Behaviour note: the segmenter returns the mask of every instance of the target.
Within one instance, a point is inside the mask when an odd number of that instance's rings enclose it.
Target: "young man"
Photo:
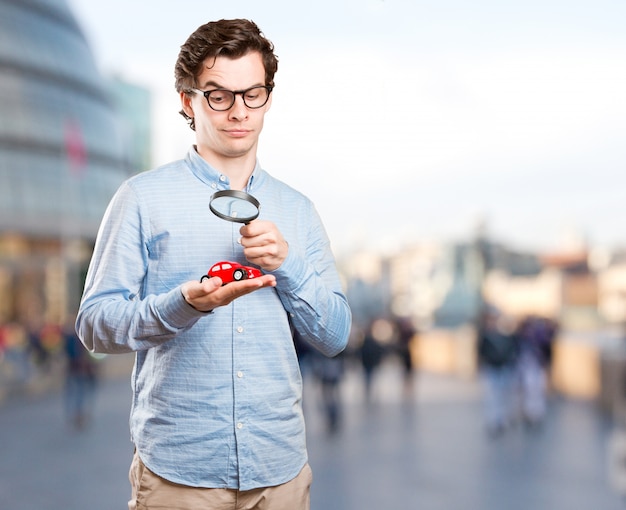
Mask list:
[[[77,329],[84,345],[92,351],[108,353],[137,352],[132,381],[131,437],[136,449],[130,473],[132,493],[129,509],[244,509],[296,510],[309,508],[310,469],[308,465],[301,402],[302,383],[292,337],[293,328],[324,355],[335,356],[346,347],[351,317],[324,229],[312,203],[303,195],[270,176],[256,161],[257,145],[266,112],[270,109],[277,61],[272,45],[252,22],[245,20],[223,20],[198,27],[182,47],[174,70],[184,116],[195,131],[196,143],[183,159],[128,179],[118,190],[106,212],[98,236],[77,320]],[[210,213],[209,202],[215,191],[228,189],[245,190],[261,203],[260,217],[245,226],[225,221]],[[199,280],[215,262],[229,260],[261,268],[262,276],[223,285],[219,277]]]

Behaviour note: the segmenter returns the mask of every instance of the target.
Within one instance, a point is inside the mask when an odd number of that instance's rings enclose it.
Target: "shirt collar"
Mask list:
[[[186,155],[185,160],[192,173],[200,180],[216,191],[221,190],[230,189],[230,179],[225,175],[220,173],[198,154],[195,146],[192,146]],[[263,171],[257,159],[254,170],[247,184],[245,191],[251,192],[259,185],[262,180]]]

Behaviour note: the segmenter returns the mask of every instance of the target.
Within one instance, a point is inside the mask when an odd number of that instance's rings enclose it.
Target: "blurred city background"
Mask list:
[[[123,430],[129,403],[119,382],[128,378],[132,357],[88,357],[72,343],[72,324],[101,216],[112,194],[125,178],[181,156],[194,139],[178,112],[172,67],[179,47],[195,27],[214,18],[242,16],[254,19],[276,45],[280,60],[274,102],[261,143],[260,162],[272,173],[312,197],[327,226],[355,320],[347,353],[328,363],[300,345],[313,466],[318,468],[317,509],[381,508],[383,499],[347,497],[378,482],[385,491],[410,484],[408,508],[502,508],[513,476],[489,483],[483,455],[501,455],[529,491],[520,498],[536,508],[566,508],[586,508],[594,501],[602,508],[617,508],[626,484],[626,237],[619,219],[626,185],[625,6],[619,2],[531,2],[518,8],[485,1],[471,4],[357,0],[304,7],[285,2],[228,6],[196,1],[92,3],[86,0],[0,0],[0,424],[6,455],[0,452],[0,500],[6,500],[20,473],[34,473],[32,465],[8,473],[21,452],[20,440],[36,446],[32,434],[48,434],[64,425],[49,406],[65,406],[72,374],[88,372],[103,394],[88,393],[96,409],[82,402],[70,428],[94,439],[71,442],[52,434],[63,448],[41,448],[34,462],[52,462],[45,455],[74,460],[63,472],[68,477],[84,462],[72,448],[76,445],[104,458],[119,452],[96,441],[127,443]],[[548,404],[542,438],[519,446],[520,434],[493,438],[482,430],[485,389],[479,350],[485,312],[491,310],[507,321],[509,335],[521,338],[520,325],[539,319],[554,326],[545,372]],[[387,456],[407,432],[396,421],[412,424],[436,444],[404,443],[414,459],[448,459],[450,488],[462,480],[458,504],[450,497],[445,472],[440,493],[428,487],[428,463]],[[537,449],[538,459],[580,465],[582,470],[547,479],[540,462],[522,462],[517,448]],[[98,412],[98,401],[123,432],[113,438],[86,421]],[[117,501],[125,504],[126,451],[114,460]],[[51,476],[33,501],[50,501],[68,481]],[[350,475],[384,459],[377,482]],[[67,498],[61,507],[35,503],[22,508],[83,508]],[[421,410],[433,412],[432,431]],[[577,484],[595,499],[576,495]],[[559,436],[573,441],[566,447],[553,438]]]

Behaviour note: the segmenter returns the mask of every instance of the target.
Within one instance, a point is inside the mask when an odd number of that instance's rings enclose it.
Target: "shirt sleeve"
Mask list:
[[[148,247],[149,231],[142,210],[141,203],[129,182],[122,185],[111,201],[103,218],[87,275],[83,295],[77,317],[76,328],[82,342],[90,351],[105,353],[124,353],[148,349],[169,340],[179,333],[189,328],[205,314],[196,310],[187,303],[182,295],[180,286],[160,295],[143,296],[143,284],[148,265],[149,251]]]
[[[294,246],[290,245],[289,254],[281,266],[273,272],[277,279],[277,291],[296,331],[314,347],[327,356],[335,356],[346,348],[351,324],[351,312],[343,291],[328,237],[317,212],[311,203],[307,216],[310,218],[310,228],[303,235],[304,242]]]

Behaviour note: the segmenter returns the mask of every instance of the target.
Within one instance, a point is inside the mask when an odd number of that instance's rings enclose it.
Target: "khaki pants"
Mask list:
[[[129,474],[132,491],[132,498],[128,503],[129,510],[292,510],[310,510],[310,488],[313,477],[310,467],[307,463],[296,478],[279,486],[243,491],[228,489],[214,489],[190,487],[170,482],[156,475],[146,468],[135,451]]]

